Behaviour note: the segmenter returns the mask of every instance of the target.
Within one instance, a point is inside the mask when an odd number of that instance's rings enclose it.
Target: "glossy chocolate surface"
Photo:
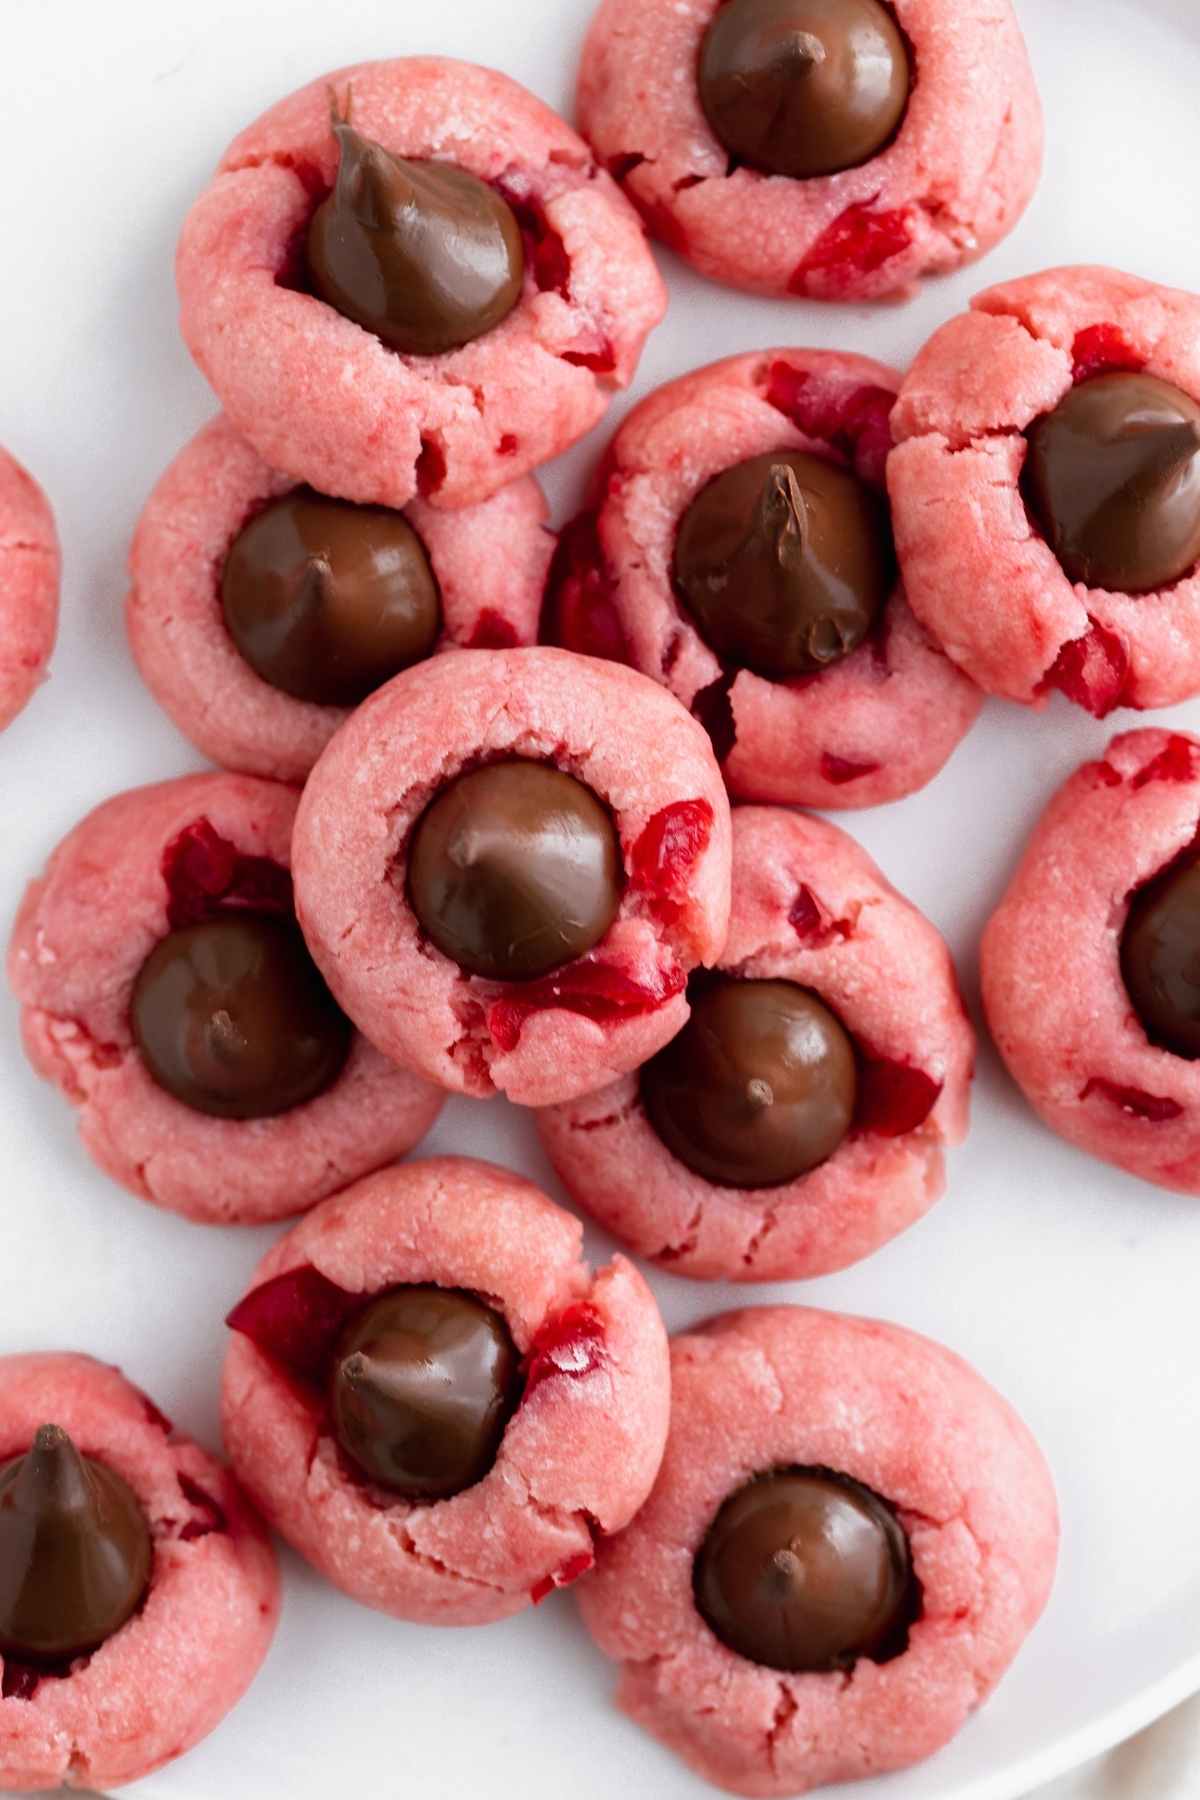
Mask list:
[[[694,1562],[694,1591],[699,1612],[722,1643],[749,1661],[786,1672],[822,1672],[850,1668],[860,1658],[886,1659],[900,1648],[913,1610],[913,1582],[908,1541],[892,1509],[869,1490],[846,1477],[819,1468],[776,1471],[757,1477],[730,1497],[719,1510]]]
[[[334,121],[341,156],[335,189],[315,211],[308,230],[307,251],[311,282],[318,297],[399,352],[427,357],[460,348],[498,326],[519,302],[524,278],[524,251],[519,225],[511,208],[497,192],[468,172],[451,164],[402,159],[361,135],[347,121]]]
[[[66,1662],[95,1650],[124,1625],[142,1601],[150,1576],[152,1549],[149,1527],[138,1500],[126,1482],[103,1464],[81,1455],[65,1431],[49,1423],[38,1430],[29,1451],[0,1467],[0,1654],[34,1664]]]
[[[395,674],[431,653],[441,630],[440,593],[423,544],[402,514],[381,507],[358,506],[299,488],[271,503],[245,526],[231,545],[224,567],[221,590],[224,619],[238,651],[264,681],[297,699],[324,705],[354,706]]]
[[[802,179],[833,174],[861,165],[878,155],[895,136],[907,108],[911,77],[907,48],[891,11],[877,0],[728,0],[716,13],[703,41],[698,74],[700,102],[711,129],[734,158],[762,172]]]
[[[378,1484],[413,1500],[443,1500],[477,1483],[492,1467],[506,1426],[520,1397],[520,1360],[503,1316],[474,1295],[422,1284],[398,1288],[377,1298],[350,1324],[339,1341],[330,1383],[330,1402],[338,1443],[361,1471]]]
[[[1200,854],[1193,854],[1135,893],[1121,941],[1121,967],[1126,989],[1147,1034],[1153,1042],[1183,1058],[1200,1059]]]
[[[135,982],[131,1011],[132,1034],[154,1081],[194,1111],[216,1117],[243,1120],[275,1116],[314,1098],[336,1079],[348,1055],[352,1032],[311,958],[296,923],[289,919],[233,910],[213,920],[171,932],[150,953]]]
[[[420,925],[439,950],[469,973],[501,981],[536,979],[589,951],[604,935],[619,909],[622,887],[622,858],[614,824],[596,796],[574,777],[540,763],[516,760],[492,764],[452,780],[433,800],[415,829],[409,859],[409,898]]]
[[[1140,594],[1171,586],[1200,564],[1200,403],[1170,384],[1144,373],[1120,372],[1101,375],[1072,387],[1056,409],[1030,426],[1023,484],[1027,504],[1071,582],[1113,592]]]
[[[640,1094],[650,1123],[670,1151],[691,1170],[717,1185],[755,1189],[793,1181],[828,1159],[842,1142],[852,1123],[857,1096],[857,1075],[853,1045],[839,1021],[817,997],[794,983],[775,980],[742,980],[721,976],[694,994],[689,1023],[642,1071]]]
[[[725,471],[700,491],[683,516],[677,536],[674,567],[675,586],[706,643],[729,665],[748,668],[769,679],[783,680],[820,672],[852,652],[866,638],[895,581],[895,561],[889,520],[884,499],[848,471],[824,459],[797,451],[755,456]]]

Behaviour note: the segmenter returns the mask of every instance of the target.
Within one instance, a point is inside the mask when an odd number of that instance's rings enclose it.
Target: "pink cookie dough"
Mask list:
[[[434,507],[474,504],[554,456],[590,429],[633,376],[645,338],[666,312],[666,294],[636,214],[578,136],[541,102],[504,75],[466,63],[427,57],[365,63],[319,79],[277,104],[235,139],[185,224],[176,261],[183,336],[231,419],[269,465],[332,495],[403,508],[418,493]],[[333,185],[338,155],[330,127],[330,95],[351,99],[355,128],[397,155],[455,163],[499,189],[515,209],[526,236],[527,270],[524,296],[503,324],[454,353],[427,357],[402,355],[297,286],[307,221]]]
[[[214,1729],[250,1685],[271,1643],[279,1612],[279,1575],[268,1537],[229,1473],[202,1449],[175,1431],[158,1409],[116,1369],[74,1353],[13,1355],[0,1360],[0,1463],[26,1453],[39,1426],[54,1422],[68,1432],[81,1452],[105,1465],[131,1485],[146,1514],[154,1540],[150,1584],[141,1609],[95,1652],[74,1662],[66,1674],[39,1673],[26,1665],[0,1661],[0,1789],[24,1791],[71,1787],[107,1789],[138,1779],[184,1753]]]
[[[207,1223],[258,1223],[298,1213],[354,1179],[408,1152],[431,1126],[442,1101],[437,1088],[392,1065],[361,1037],[353,1040],[348,1060],[333,1084],[306,1104],[274,1117],[243,1121],[207,1117],[176,1100],[153,1080],[132,1038],[129,1015],[132,986],[147,956],[173,925],[270,895],[270,910],[291,907],[290,842],[298,795],[288,786],[230,774],[207,773],[123,793],[90,813],[55,849],[43,874],[27,887],[9,947],[9,981],[19,1001],[25,1050],[35,1070],[57,1087],[77,1110],[83,1144],[104,1170],[135,1194],[159,1206]]]
[[[60,557],[54,519],[46,496],[28,473],[9,455],[0,449],[0,731],[10,723],[24,707],[43,678],[56,639],[59,603]]]
[[[632,1718],[719,1787],[748,1796],[786,1796],[915,1764],[944,1745],[996,1686],[1042,1611],[1053,1583],[1059,1532],[1052,1478],[1031,1435],[1007,1403],[951,1351],[897,1326],[802,1308],[774,1307],[730,1313],[672,1342],[672,1422],[663,1466],[651,1498],[629,1529],[598,1547],[596,1570],[577,1589],[584,1620],[602,1650],[622,1666],[617,1702]],[[892,1505],[909,1540],[922,1605],[903,1652],[884,1664],[861,1658],[850,1672],[786,1675],[740,1657],[716,1639],[693,1604],[693,1558],[722,1502],[754,1475],[788,1467],[824,1468],[854,1478]]]
[[[1029,841],[1015,877],[985,930],[981,959],[984,1002],[991,1031],[1008,1068],[1032,1105],[1052,1129],[1082,1149],[1149,1181],[1176,1191],[1200,1194],[1200,1065],[1151,1043],[1125,989],[1119,948],[1132,894],[1195,844],[1200,830],[1200,738],[1149,728],[1114,738],[1102,760],[1085,763],[1055,795]]]
[[[636,1253],[681,1276],[739,1281],[782,1280],[820,1276],[859,1261],[921,1217],[944,1192],[944,1148],[962,1140],[967,1128],[974,1045],[949,953],[935,928],[890,886],[858,845],[830,823],[781,810],[743,807],[733,814],[734,874],[731,925],[719,969],[744,978],[789,980],[817,994],[843,1022],[859,1053],[859,1112],[850,1134],[828,1161],[793,1183],[754,1191],[720,1186],[691,1171],[668,1150],[644,1112],[636,1073],[576,1102],[539,1112],[536,1120],[544,1147],[571,1197]]]
[[[638,1066],[673,1036],[687,1018],[686,979],[694,966],[714,963],[723,945],[728,922],[730,833],[728,801],[703,729],[660,687],[628,669],[552,648],[459,653],[397,676],[359,708],[319,760],[301,799],[293,847],[299,917],[315,959],[344,1010],[381,1051],[453,1091],[485,1097],[499,1091],[522,1105],[544,1105],[577,1097]],[[427,941],[407,900],[406,861],[411,832],[435,793],[466,767],[515,757],[556,765],[591,788],[612,814],[625,858],[625,888],[617,918],[593,951],[540,980],[505,985],[468,975]]]
[[[438,1625],[474,1625],[508,1617],[579,1577],[592,1563],[598,1541],[628,1524],[650,1491],[661,1461],[669,1414],[668,1344],[656,1304],[641,1275],[621,1256],[594,1276],[580,1258],[582,1226],[521,1177],[486,1163],[446,1157],[382,1171],[323,1204],[279,1242],[257,1269],[250,1297],[235,1309],[223,1383],[224,1439],[235,1467],[275,1528],[332,1582],[358,1601],[398,1617]],[[331,1433],[321,1382],[338,1330],[368,1297],[403,1284],[429,1284],[478,1292],[502,1312],[524,1363],[524,1392],[490,1471],[477,1484],[446,1500],[413,1504],[351,1472]],[[260,1346],[265,1315],[282,1346],[300,1344],[308,1367],[300,1374]],[[298,1313],[288,1296],[313,1294],[313,1283],[326,1300]],[[267,1306],[253,1298],[274,1282]]]
[[[615,656],[661,681],[709,727],[733,797],[834,809],[868,807],[902,797],[925,785],[940,770],[977,716],[983,696],[925,634],[898,585],[871,637],[847,658],[818,675],[780,682],[725,665],[704,641],[675,593],[672,572],[678,523],[697,494],[723,471],[744,460],[773,451],[804,450],[851,468],[866,483],[882,489],[890,439],[889,418],[901,378],[885,366],[848,353],[777,349],[729,358],[670,383],[642,402],[620,427],[599,470],[594,508],[567,528],[553,566],[542,631],[571,648]]]
[[[147,685],[187,737],[217,764],[273,778],[301,782],[350,709],[301,701],[269,685],[240,655],[225,625],[219,593],[224,562],[232,543],[257,511],[296,487],[294,480],[269,468],[223,416],[208,424],[177,457],[152,494],[134,537],[126,618],[132,651]],[[404,513],[425,547],[442,596],[443,628],[435,653],[459,647],[506,648],[536,641],[539,607],[554,540],[546,528],[547,507],[536,481],[526,476],[475,506],[451,514],[414,499]]]
[[[907,39],[917,75],[898,136],[877,156],[855,169],[805,180],[766,175],[732,162],[703,115],[695,74],[703,39],[721,0],[602,0],[585,47],[577,97],[581,127],[603,164],[618,178],[654,233],[705,275],[757,293],[841,301],[912,295],[922,277],[953,270],[983,254],[1010,231],[1030,201],[1041,173],[1043,144],[1041,107],[1020,28],[1008,0],[892,0],[892,10]]]
[[[1175,703],[1200,691],[1200,569],[1160,593],[1133,596],[1073,585],[1027,512],[1019,485],[1027,453],[1025,430],[1058,404],[1074,383],[1113,370],[1145,370],[1200,399],[1200,298],[1105,268],[1072,266],[993,287],[931,338],[906,379],[892,421],[897,444],[887,464],[897,544],[911,607],[954,660],[987,691],[1029,704],[1056,688],[1100,718],[1118,707],[1153,708]]]

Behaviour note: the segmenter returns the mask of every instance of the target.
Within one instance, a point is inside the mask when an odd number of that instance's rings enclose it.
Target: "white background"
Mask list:
[[[215,408],[176,333],[171,251],[183,214],[230,136],[270,102],[301,82],[362,57],[436,50],[496,63],[566,110],[589,0],[335,1],[3,0],[0,129],[0,437],[43,481],[57,508],[67,561],[63,629],[52,682],[0,744],[0,918],[10,918],[24,881],[84,810],[118,788],[195,768],[198,760],[139,687],[120,621],[126,547],[140,504],[167,461]],[[951,1194],[931,1218],[859,1269],[822,1282],[745,1294],[868,1311],[924,1329],[965,1353],[1016,1402],[1048,1448],[1061,1488],[1066,1534],[1060,1580],[1048,1616],[994,1702],[934,1764],[871,1788],[880,1800],[1005,1800],[1134,1727],[1200,1681],[1198,1204],[1146,1188],[1076,1154],[1041,1130],[984,1049],[971,1142],[953,1160]],[[386,1792],[442,1800],[469,1792],[536,1800],[610,1800],[614,1793],[694,1800],[707,1790],[609,1708],[611,1672],[587,1642],[566,1597],[512,1623],[466,1634],[407,1628],[355,1608],[290,1559],[284,1627],[253,1693],[206,1745],[138,1790],[154,1800],[247,1800],[264,1793]],[[1195,0],[1021,0],[1050,121],[1047,178],[1027,221],[981,268],[935,286],[908,308],[832,309],[751,301],[702,283],[667,256],[673,309],[648,347],[636,393],[716,356],[777,343],[841,345],[904,365],[929,331],[985,282],[1062,261],[1103,261],[1199,289],[1200,18]],[[214,1445],[221,1319],[272,1234],[194,1228],[126,1197],[88,1165],[64,1104],[25,1068],[8,1000],[0,1002],[0,1348],[78,1346],[119,1362],[184,1426]],[[894,808],[844,820],[951,939],[974,1004],[977,935],[1047,794],[1109,731],[1057,702],[1038,717],[996,703],[930,790]],[[490,1154],[548,1180],[525,1122],[502,1107],[453,1103],[426,1148]],[[729,1291],[655,1278],[669,1324],[679,1327],[729,1302]],[[546,474],[558,518],[571,511],[600,435]],[[1173,716],[1200,728],[1199,704]]]

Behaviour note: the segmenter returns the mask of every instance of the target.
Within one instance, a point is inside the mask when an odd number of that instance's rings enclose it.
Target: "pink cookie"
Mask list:
[[[382,1171],[326,1203],[287,1235],[260,1263],[251,1292],[235,1310],[223,1386],[224,1432],[230,1457],[273,1524],[317,1568],[351,1597],[400,1618],[441,1625],[480,1624],[508,1616],[574,1580],[592,1564],[597,1538],[626,1526],[649,1493],[661,1460],[670,1407],[666,1336],[653,1298],[638,1272],[622,1256],[594,1277],[580,1258],[582,1226],[521,1177],[488,1164],[450,1157]],[[338,1445],[324,1391],[339,1334],[373,1294],[421,1283],[486,1297],[504,1319],[520,1357],[520,1397],[487,1473],[453,1497],[419,1503],[365,1480]]]
[[[0,1361],[0,1463],[25,1454],[38,1428],[51,1421],[65,1429],[81,1452],[125,1479],[143,1507],[154,1540],[150,1585],[140,1610],[99,1648],[62,1671],[48,1674],[9,1660],[0,1664],[0,1789],[29,1791],[65,1786],[105,1789],[136,1780],[187,1751],[214,1728],[248,1688],[270,1645],[279,1613],[279,1573],[265,1532],[228,1472],[203,1450],[176,1432],[155,1406],[116,1370],[81,1354],[14,1355]]]
[[[219,764],[283,780],[302,781],[350,709],[299,700],[263,680],[237,650],[223,619],[220,588],[224,560],[237,534],[262,506],[292,490],[297,484],[269,468],[223,416],[204,428],[171,465],[148,502],[133,543],[127,623],[132,649],[145,681],[181,729],[202,752]],[[532,643],[553,540],[545,527],[547,508],[537,483],[525,477],[478,505],[451,514],[417,500],[410,503],[405,515],[424,545],[442,598],[442,629],[436,651],[458,647],[503,648]]]
[[[13,458],[0,449],[0,730],[10,723],[23,708],[42,679],[55,642],[58,620],[60,560],[56,531],[49,503],[37,484]]]
[[[696,76],[702,45],[722,0],[602,0],[585,48],[577,98],[582,128],[601,160],[620,180],[656,235],[706,275],[755,292],[843,301],[913,293],[921,276],[952,270],[982,254],[1009,231],[1028,204],[1040,175],[1043,145],[1041,109],[1020,28],[1006,0],[892,0],[917,74],[899,131],[883,150],[855,168],[805,179],[763,174],[731,156],[704,115]]]
[[[1020,867],[984,935],[982,953],[983,994],[991,1031],[1011,1073],[1048,1126],[1079,1147],[1144,1179],[1177,1191],[1200,1194],[1200,1063],[1151,1041],[1124,981],[1121,948],[1134,894],[1174,864],[1194,857],[1200,823],[1200,739],[1148,728],[1115,738],[1102,760],[1084,764],[1054,797],[1026,848]]]
[[[739,808],[734,811],[734,889],[729,937],[718,968],[739,978],[789,981],[817,994],[849,1032],[858,1060],[858,1101],[852,1128],[826,1162],[787,1184],[758,1189],[718,1185],[679,1161],[649,1121],[636,1073],[583,1100],[538,1113],[541,1140],[571,1196],[634,1251],[677,1274],[742,1281],[794,1279],[830,1273],[863,1258],[922,1216],[944,1191],[944,1147],[966,1135],[974,1043],[947,948],[932,925],[888,884],[864,852],[838,828],[814,818],[766,808]]]
[[[340,1072],[325,1090],[292,1110],[248,1120],[208,1116],[177,1100],[153,1078],[133,1038],[130,1013],[134,984],[151,951],[172,931],[234,912],[291,916],[290,841],[298,795],[282,785],[229,774],[186,777],[119,795],[96,809],[57,847],[43,875],[30,884],[18,914],[9,954],[9,978],[21,1006],[25,1049],[37,1072],[55,1084],[78,1110],[83,1142],[103,1169],[141,1198],[206,1223],[259,1223],[297,1213],[359,1176],[405,1153],[424,1135],[437,1115],[442,1097],[434,1087],[395,1067],[356,1034]]]
[[[638,406],[618,431],[599,472],[597,508],[567,529],[552,571],[543,632],[574,649],[612,655],[663,681],[710,728],[730,792],[738,798],[836,808],[872,806],[904,796],[932,780],[976,718],[983,696],[925,635],[898,585],[867,642],[821,673],[784,681],[725,664],[701,636],[675,590],[673,567],[678,523],[698,493],[723,471],[753,457],[787,449],[814,453],[852,469],[863,482],[881,489],[891,440],[888,421],[900,377],[882,365],[846,353],[787,350],[732,357],[668,384]]]
[[[663,316],[667,298],[635,213],[574,132],[537,99],[500,73],[447,59],[411,58],[363,64],[317,80],[272,108],[234,141],[184,226],[177,263],[183,335],[234,424],[270,465],[329,494],[403,508],[418,492],[435,507],[473,505],[558,453],[597,423],[615,390],[631,381],[645,337]],[[333,184],[339,156],[330,125],[330,95],[350,99],[355,129],[399,156],[456,164],[501,191],[516,213],[527,240],[524,296],[502,324],[460,349],[431,357],[400,354],[302,289],[302,244],[308,221]]]
[[[730,835],[728,803],[706,735],[668,694],[635,672],[550,648],[495,653],[461,652],[397,677],[358,709],[318,762],[301,801],[294,842],[298,912],[313,955],[343,1008],[381,1051],[452,1090],[485,1097],[499,1090],[521,1105],[551,1104],[590,1092],[636,1066],[672,1037],[687,1018],[686,977],[696,965],[713,963],[723,945],[728,919]],[[435,946],[419,926],[407,889],[412,831],[433,797],[466,768],[515,759],[550,765],[586,784],[612,818],[624,867],[619,910],[595,948],[541,979],[501,983],[468,973]]]
[[[785,1796],[914,1764],[944,1745],[997,1684],[1046,1604],[1055,1569],[1059,1525],[1051,1478],[1030,1433],[1003,1399],[951,1351],[896,1326],[807,1309],[777,1307],[731,1313],[672,1343],[672,1424],[663,1467],[651,1498],[630,1529],[598,1547],[596,1571],[578,1589],[585,1622],[603,1651],[623,1666],[617,1701],[627,1713],[716,1785],[750,1796]],[[693,1596],[693,1559],[725,1499],[757,1475],[797,1468],[849,1477],[887,1504],[905,1534],[918,1589],[905,1644],[887,1660],[860,1659],[828,1673],[785,1674],[733,1652],[704,1623]]]
[[[1020,486],[1029,448],[1024,434],[1076,385],[1111,371],[1146,371],[1200,400],[1200,298],[1104,268],[1058,269],[994,288],[975,298],[971,310],[942,328],[922,352],[904,384],[892,421],[898,445],[887,464],[897,544],[912,608],[955,661],[987,691],[1032,704],[1055,688],[1100,718],[1119,706],[1146,708],[1171,704],[1200,691],[1200,570],[1160,593],[1129,595],[1072,583],[1027,509]]]

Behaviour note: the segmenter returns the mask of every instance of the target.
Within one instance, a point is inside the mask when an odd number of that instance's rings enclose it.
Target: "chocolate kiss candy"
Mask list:
[[[80,1454],[65,1431],[48,1423],[39,1429],[28,1452],[0,1468],[0,1654],[31,1663],[65,1662],[93,1651],[122,1627],[141,1602],[149,1580],[152,1552],[149,1527],[136,1497],[123,1478],[91,1458]]]
[[[524,252],[519,225],[511,208],[489,185],[454,165],[401,159],[358,133],[347,121],[334,121],[333,130],[341,152],[334,192],[316,209],[307,235],[308,262],[314,289],[320,298],[400,352],[429,357],[459,348],[498,326],[518,304],[524,280]]]

